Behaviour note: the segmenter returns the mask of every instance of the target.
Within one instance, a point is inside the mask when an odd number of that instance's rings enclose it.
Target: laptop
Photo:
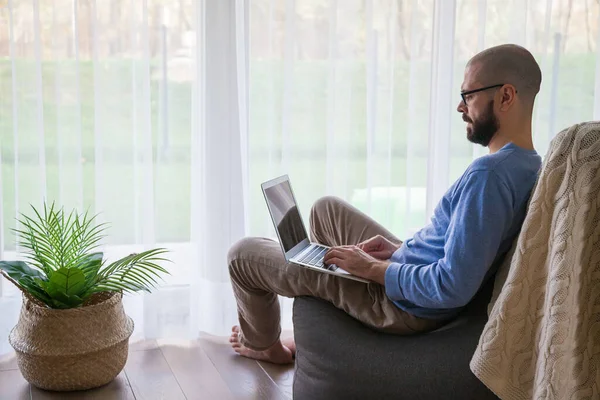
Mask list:
[[[302,219],[298,207],[288,176],[284,175],[263,183],[261,187],[286,261],[300,266],[324,273],[335,275],[345,278],[367,283],[371,282],[353,275],[334,264],[325,265],[323,260],[325,253],[330,247],[310,242]]]

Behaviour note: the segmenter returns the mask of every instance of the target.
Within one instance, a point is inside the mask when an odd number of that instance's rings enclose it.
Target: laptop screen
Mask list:
[[[280,183],[264,189],[265,197],[282,245],[286,253],[308,237],[304,226],[288,180],[285,180]]]

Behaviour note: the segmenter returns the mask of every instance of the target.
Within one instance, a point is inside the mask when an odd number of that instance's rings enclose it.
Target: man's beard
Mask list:
[[[467,127],[467,138],[470,142],[482,145],[482,146],[487,147],[499,128],[498,120],[494,114],[493,109],[493,101],[490,101],[488,106],[487,111],[481,119],[477,121],[472,121],[471,128]]]

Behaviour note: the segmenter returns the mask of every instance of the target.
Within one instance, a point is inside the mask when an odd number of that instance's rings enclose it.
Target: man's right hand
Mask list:
[[[396,250],[400,248],[401,243],[398,245],[393,243],[381,235],[376,236],[371,238],[358,244],[358,247],[365,252],[375,258],[381,260],[388,260]]]

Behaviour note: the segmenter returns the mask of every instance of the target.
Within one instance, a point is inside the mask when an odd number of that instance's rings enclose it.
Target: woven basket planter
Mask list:
[[[86,390],[104,385],[112,381],[124,368],[128,354],[128,341],[133,331],[134,325],[132,319],[124,313],[121,294],[105,292],[94,295],[89,301],[80,308],[66,309],[50,309],[28,295],[24,295],[19,321],[9,335],[9,342],[16,351],[18,366],[25,379],[33,385],[46,390],[61,391]]]

